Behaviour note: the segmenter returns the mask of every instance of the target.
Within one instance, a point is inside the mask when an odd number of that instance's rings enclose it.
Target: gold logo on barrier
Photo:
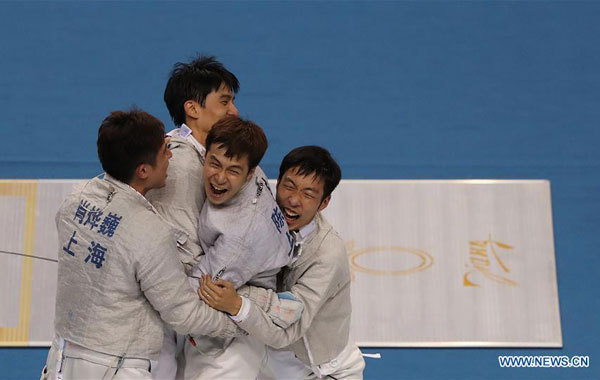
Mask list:
[[[469,262],[467,265],[468,270],[463,276],[463,286],[468,287],[477,287],[481,286],[472,279],[473,273],[479,273],[492,280],[501,284],[514,286],[518,283],[508,278],[505,274],[510,273],[510,269],[501,259],[498,250],[505,253],[513,253],[514,247],[503,242],[492,240],[491,233],[486,241],[469,241]],[[497,265],[498,269],[491,266],[495,262]]]
[[[434,261],[433,257],[425,251],[413,248],[396,246],[387,246],[369,247],[361,249],[356,249],[354,241],[350,241],[346,243],[346,247],[350,263],[352,281],[354,280],[356,271],[375,275],[386,275],[390,276],[399,275],[406,275],[424,270],[430,267]],[[406,254],[415,256],[420,259],[417,265],[406,268],[396,269],[392,268],[384,269],[371,268],[359,263],[358,259],[362,256],[379,253],[380,252],[390,252],[394,254]]]
[[[17,326],[0,326],[0,346],[25,346],[29,345],[31,300],[32,295],[33,263],[31,257],[21,257],[21,272],[19,296],[18,322]],[[24,225],[22,227],[24,232],[22,253],[30,255],[34,253],[37,198],[37,180],[0,180],[0,197],[4,196],[13,197],[25,197]]]

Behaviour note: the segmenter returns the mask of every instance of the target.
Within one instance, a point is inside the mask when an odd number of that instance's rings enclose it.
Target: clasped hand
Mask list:
[[[220,279],[216,282],[213,281],[210,275],[203,275],[199,280],[198,296],[209,306],[217,310],[229,313],[231,315],[237,315],[242,305],[242,299],[237,293],[232,283]]]

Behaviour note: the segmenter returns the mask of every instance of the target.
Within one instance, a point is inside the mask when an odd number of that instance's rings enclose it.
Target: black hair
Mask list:
[[[341,179],[341,170],[338,164],[327,150],[319,146],[301,146],[290,151],[284,158],[280,166],[279,171],[278,181],[282,181],[281,180],[286,171],[292,168],[297,168],[297,174],[304,176],[313,174],[324,181],[324,191],[322,200],[328,197],[338,185]]]
[[[103,121],[99,128],[97,143],[98,156],[105,172],[120,181],[129,184],[133,178],[137,167],[143,163],[155,165],[157,155],[165,140],[164,125],[159,119],[139,109],[134,108],[128,111],[113,111]]]
[[[238,92],[239,88],[239,82],[235,75],[229,71],[213,56],[200,56],[188,63],[179,62],[175,64],[171,73],[164,92],[164,100],[173,121],[178,127],[185,122],[186,116],[184,108],[185,101],[193,100],[199,103],[203,108],[205,105],[206,96],[212,92],[218,90],[222,84],[228,86],[234,94]]]
[[[230,158],[247,156],[248,160],[249,170],[251,170],[257,166],[262,158],[268,146],[268,141],[262,129],[258,125],[251,121],[234,116],[230,116],[222,119],[215,123],[209,132],[206,139],[206,150],[209,151],[212,144],[218,148],[223,147],[226,151],[225,155]]]

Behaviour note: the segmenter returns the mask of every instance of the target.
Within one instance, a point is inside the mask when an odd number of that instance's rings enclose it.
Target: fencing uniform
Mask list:
[[[304,305],[304,310],[299,321],[284,329],[275,325],[269,316],[256,306],[251,304],[247,317],[237,324],[253,336],[255,336],[274,348],[285,348],[293,352],[297,360],[288,354],[269,350],[268,368],[265,372],[265,377],[298,379],[331,376],[337,379],[362,379],[364,361],[358,347],[349,339],[351,312],[350,285],[351,281],[349,265],[344,243],[328,222],[318,213],[313,222],[301,230],[293,263],[282,271],[282,290],[290,290]],[[281,368],[296,369],[292,372],[282,372]],[[283,356],[284,366],[277,364]],[[299,365],[297,358],[305,365]]]
[[[199,258],[195,274],[207,273],[233,283],[236,288],[246,284],[272,289],[276,289],[276,275],[282,267],[288,264],[291,258],[293,240],[289,232],[282,213],[277,205],[269,187],[266,174],[257,166],[254,174],[236,195],[223,205],[215,205],[206,201],[200,216],[199,239],[205,255]]]
[[[202,253],[198,235],[199,218],[205,199],[203,172],[205,149],[192,135],[192,130],[184,124],[182,126],[171,131],[167,134],[171,139],[169,145],[172,154],[167,171],[166,185],[162,188],[149,190],[146,197],[156,209],[171,225],[185,233],[178,241],[180,247],[179,251],[180,261],[183,263],[187,274],[196,265],[198,258]]]
[[[163,338],[163,320],[180,334],[194,333],[225,338],[234,336],[237,328],[225,314],[216,311],[201,302],[190,286],[177,256],[176,242],[172,229],[157,213],[154,207],[139,193],[128,185],[106,175],[104,179],[94,178],[68,196],[61,206],[56,217],[59,246],[59,259],[55,322],[56,338],[48,355],[46,379],[95,378],[97,373],[105,371],[107,378],[123,376],[145,379],[150,377],[150,362],[158,358]],[[119,373],[124,367],[130,370]]]
[[[284,266],[288,264],[291,258],[292,238],[288,231],[283,215],[270,191],[265,174],[257,167],[254,174],[238,193],[223,205],[216,205],[206,202],[200,215],[199,239],[205,255],[200,258],[194,274],[198,276],[206,274],[232,282],[236,288],[246,283],[273,290],[276,286],[276,273]],[[194,337],[193,341],[185,341],[185,365],[183,379],[255,379],[266,358],[266,348],[263,342],[251,336],[243,336],[227,342],[220,342],[202,337]]]
[[[203,168],[205,149],[192,135],[192,130],[183,123],[179,128],[175,128],[167,134],[171,139],[169,145],[172,154],[167,173],[166,185],[162,188],[150,190],[147,194],[147,198],[164,218],[173,226],[178,229],[178,251],[180,260],[188,275],[202,253],[198,236],[199,215],[205,200],[203,173]],[[158,362],[152,374],[155,380],[171,380],[175,379],[177,368],[176,356],[182,352],[184,336],[179,336],[166,324],[163,345]]]

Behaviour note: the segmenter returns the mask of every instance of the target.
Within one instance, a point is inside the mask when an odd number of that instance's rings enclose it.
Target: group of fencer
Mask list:
[[[58,276],[55,316],[55,335],[41,379],[315,379],[361,379],[365,364],[360,351],[350,337],[351,302],[350,293],[351,278],[344,241],[319,212],[326,208],[341,177],[341,169],[326,149],[318,146],[301,146],[290,151],[281,162],[274,195],[259,164],[269,144],[263,130],[254,122],[239,118],[234,101],[240,85],[237,78],[213,57],[201,56],[188,63],[175,63],[163,96],[176,128],[165,134],[163,122],[139,109],[111,112],[98,127],[97,154],[105,173],[78,186],[62,203],[56,217],[58,237]]]

